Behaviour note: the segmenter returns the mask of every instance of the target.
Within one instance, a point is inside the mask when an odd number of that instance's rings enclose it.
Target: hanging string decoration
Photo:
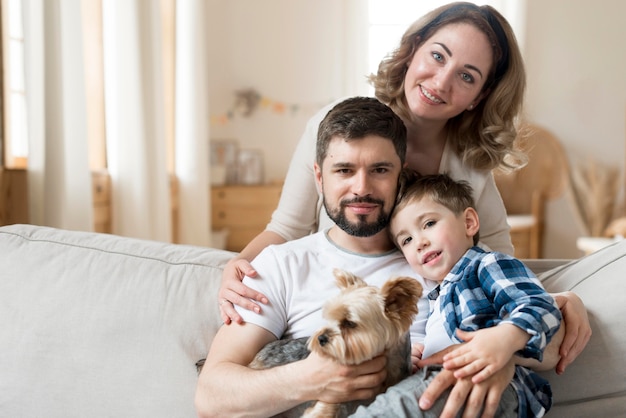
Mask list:
[[[212,126],[225,126],[232,122],[235,118],[239,117],[248,118],[260,110],[277,115],[289,115],[294,116],[303,111],[314,112],[332,101],[332,99],[324,103],[311,103],[307,104],[297,103],[290,103],[283,101],[277,100],[261,94],[255,88],[245,88],[247,89],[236,90],[234,100],[232,106],[226,111],[220,114],[211,115],[210,120]]]

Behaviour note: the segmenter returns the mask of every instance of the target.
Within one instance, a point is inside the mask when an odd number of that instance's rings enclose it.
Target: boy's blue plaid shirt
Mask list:
[[[457,328],[467,331],[475,331],[479,329],[494,326],[502,322],[515,324],[531,336],[524,350],[517,353],[522,356],[534,358],[541,361],[544,348],[560,326],[561,314],[553,298],[545,291],[536,277],[521,261],[505,254],[496,252],[486,252],[478,247],[472,247],[457,263],[441,284],[439,291],[440,303],[447,333],[454,341],[459,341],[455,334]],[[512,383],[516,389],[520,400],[519,417],[543,415],[551,407],[551,390],[548,382],[528,369],[518,366]]]

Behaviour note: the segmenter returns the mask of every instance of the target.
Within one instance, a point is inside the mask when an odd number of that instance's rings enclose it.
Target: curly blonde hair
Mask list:
[[[487,96],[471,111],[465,111],[449,120],[447,124],[449,143],[465,164],[475,169],[488,170],[499,168],[507,171],[522,166],[526,161],[526,156],[514,148],[514,140],[518,137],[517,118],[521,111],[526,84],[526,78],[523,60],[513,31],[506,19],[496,10],[490,6],[478,6],[472,3],[462,2],[454,2],[440,7],[428,13],[413,23],[402,36],[399,47],[381,61],[377,74],[370,75],[369,80],[375,89],[375,96],[383,102],[388,104],[395,112],[406,120],[410,120],[412,116],[408,107],[404,90],[404,83],[407,69],[417,49],[444,26],[455,23],[467,23],[474,26],[486,35],[493,49],[493,64],[482,91]]]

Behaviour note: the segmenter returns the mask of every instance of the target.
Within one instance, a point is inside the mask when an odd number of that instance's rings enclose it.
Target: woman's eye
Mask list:
[[[462,80],[469,83],[473,83],[474,82],[474,78],[471,74],[467,73],[462,73],[461,76]]]
[[[443,58],[442,54],[441,54],[437,52],[433,52],[432,55],[434,59],[438,61],[442,61],[443,59]]]

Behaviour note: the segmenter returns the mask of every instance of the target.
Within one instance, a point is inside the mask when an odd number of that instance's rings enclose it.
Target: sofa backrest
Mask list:
[[[204,357],[220,322],[216,300],[223,266],[234,254],[219,250],[139,240],[110,235],[67,231],[27,225],[15,225],[0,228],[0,395],[0,415],[16,417],[113,417],[192,417],[196,416],[193,401],[197,377],[195,362]]]

